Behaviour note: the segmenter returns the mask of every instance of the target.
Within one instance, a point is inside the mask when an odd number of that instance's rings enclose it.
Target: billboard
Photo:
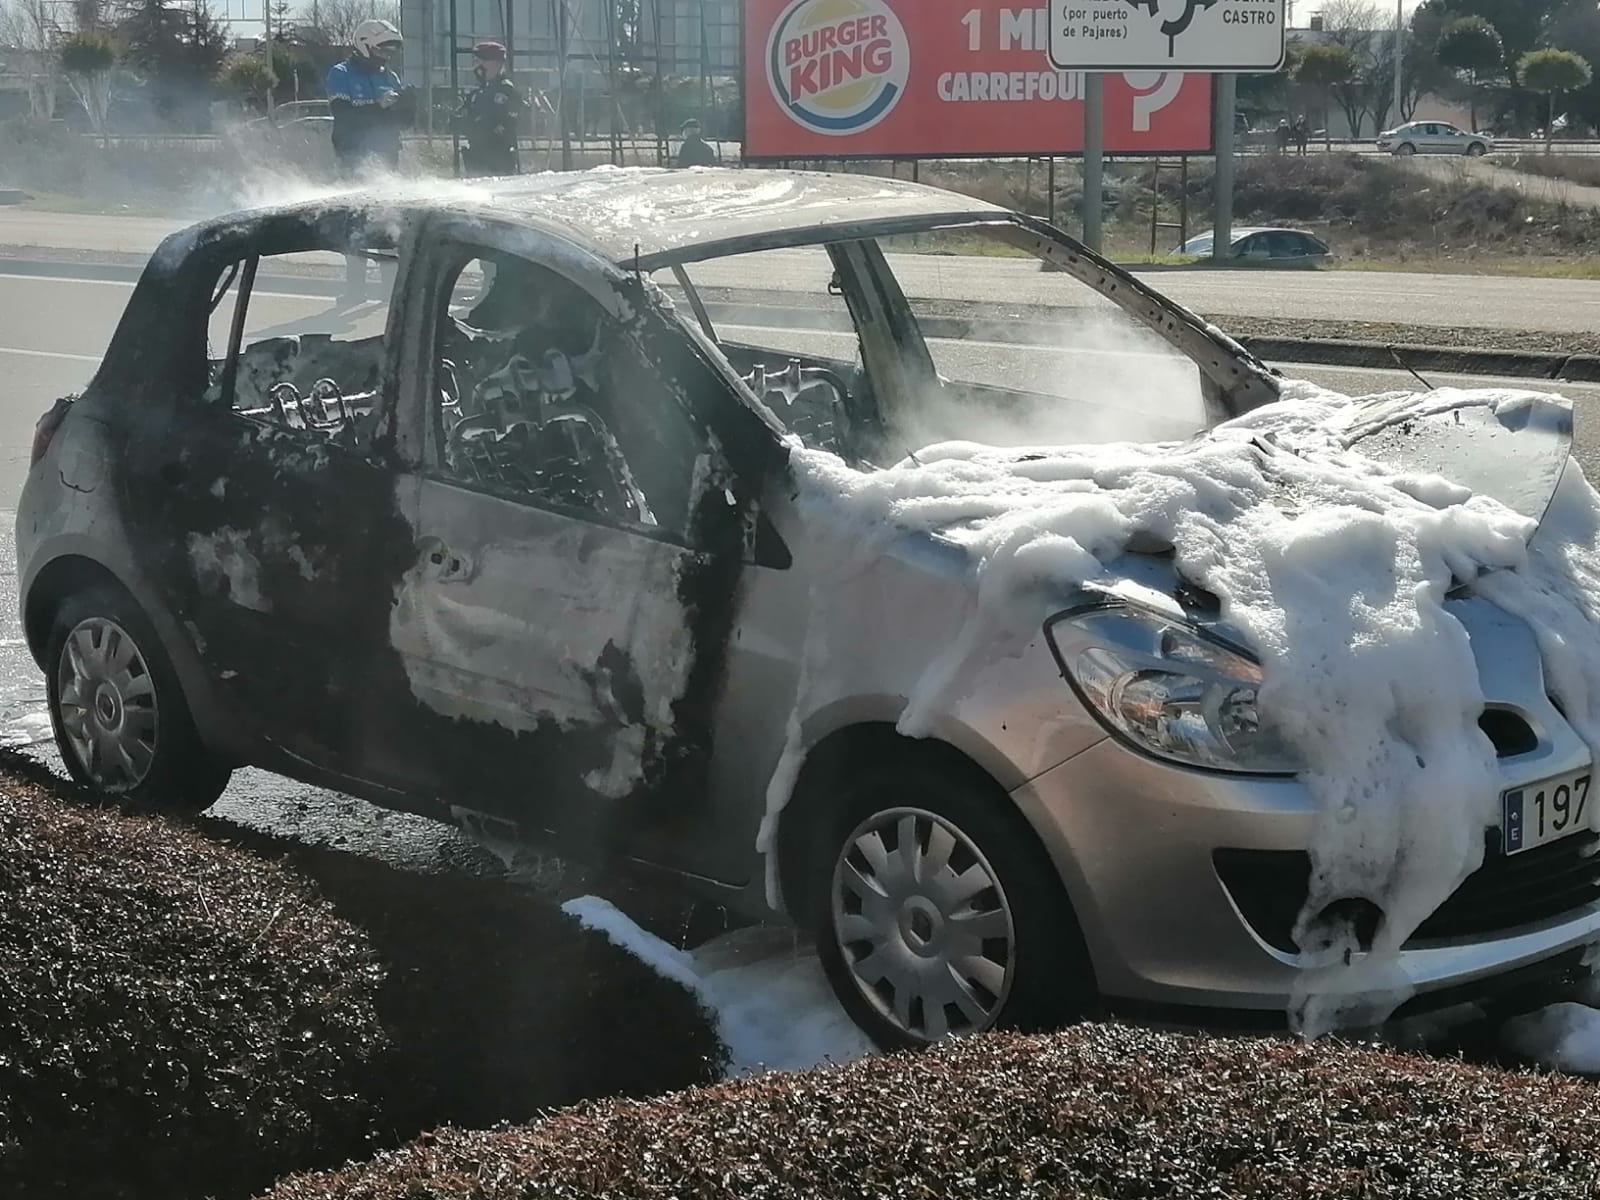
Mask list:
[[[1021,156],[1076,154],[1083,149],[1083,73],[1058,71],[1048,61],[1052,7],[1021,4],[1016,0],[746,0],[745,48],[745,157],[759,159]],[[1206,153],[1212,149],[1211,81],[1209,75],[1146,71],[1105,77],[1105,148],[1108,153]]]
[[[1286,0],[1181,0],[1181,11],[1171,2],[1164,11],[1159,0],[1126,0],[1122,3],[1108,3],[1104,0],[1053,0],[1048,53],[1058,69],[1113,71],[1163,69],[1217,72],[1275,72],[1283,66],[1286,50]]]

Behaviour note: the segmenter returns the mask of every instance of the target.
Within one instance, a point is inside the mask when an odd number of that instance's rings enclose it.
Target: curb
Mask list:
[[[1362,368],[1407,369],[1459,375],[1482,375],[1561,382],[1600,382],[1600,355],[1494,350],[1403,344],[1246,336],[1237,340],[1255,355],[1268,361]]]

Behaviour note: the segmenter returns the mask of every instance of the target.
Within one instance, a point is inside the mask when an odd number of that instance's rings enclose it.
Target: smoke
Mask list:
[[[912,450],[945,441],[967,441],[999,447],[1042,446],[1179,439],[1204,428],[1205,418],[1198,368],[1157,336],[1112,307],[1071,309],[1044,328],[1030,328],[1028,342],[1018,341],[1015,323],[989,322],[977,326],[967,339],[929,339],[930,352],[946,384],[893,414],[889,429],[891,447]]]

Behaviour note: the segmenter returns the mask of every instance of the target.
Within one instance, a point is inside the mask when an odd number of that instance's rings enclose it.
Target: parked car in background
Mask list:
[[[277,106],[269,113],[247,123],[252,130],[287,137],[331,138],[333,120],[328,100],[323,99],[286,102]]]
[[[1487,134],[1466,132],[1447,122],[1435,121],[1416,121],[1379,134],[1377,145],[1379,149],[1400,156],[1420,154],[1451,154],[1481,157],[1494,149],[1493,139]]]
[[[1286,228],[1246,227],[1233,230],[1230,257],[1247,264],[1308,267],[1321,266],[1332,259],[1332,251],[1323,241],[1304,231]],[[1182,244],[1175,252],[1183,255],[1212,256],[1215,243],[1214,231],[1207,231]]]

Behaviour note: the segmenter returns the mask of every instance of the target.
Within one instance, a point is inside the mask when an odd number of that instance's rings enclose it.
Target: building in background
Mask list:
[[[509,46],[515,79],[531,93],[535,136],[564,131],[574,136],[622,139],[654,138],[692,115],[704,120],[710,137],[735,134],[741,29],[741,0],[400,0],[400,26],[406,42],[401,74],[407,83],[432,91],[435,128],[444,125],[440,114],[450,106],[453,15],[458,86],[471,86],[471,45],[490,39]]]

